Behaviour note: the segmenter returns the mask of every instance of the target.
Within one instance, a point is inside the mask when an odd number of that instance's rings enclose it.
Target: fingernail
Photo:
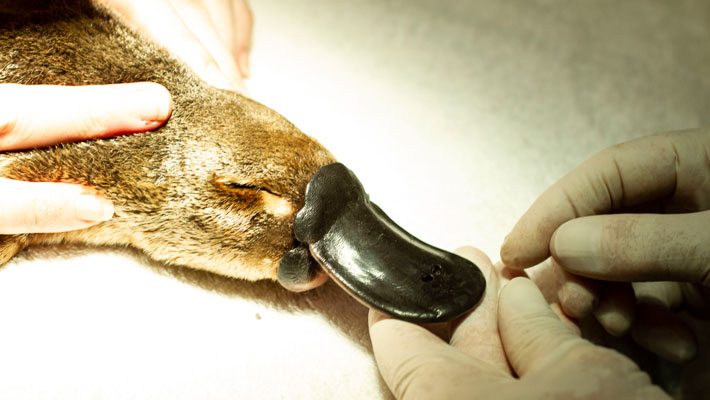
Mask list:
[[[565,313],[571,317],[579,319],[587,316],[593,311],[598,302],[598,298],[593,289],[584,286],[581,282],[580,278],[576,278],[576,282],[572,280],[562,283],[558,291],[558,297]]]
[[[505,265],[507,267],[516,269],[520,269],[526,266],[524,262],[521,262],[519,253],[518,249],[515,248],[511,238],[512,234],[508,234],[504,239],[503,243],[500,249],[500,256],[501,260]]]
[[[581,275],[585,275],[589,273],[593,274],[605,272],[605,266],[601,261],[601,243],[602,223],[600,219],[592,217],[572,220],[565,223],[556,230],[552,238],[550,248],[553,257],[569,272]]]
[[[681,320],[674,312],[662,305],[642,304],[638,307],[639,316],[631,328],[631,337],[641,346],[665,359],[678,363],[690,361],[697,355],[698,349],[697,339],[692,329]]]
[[[594,314],[597,320],[609,334],[615,337],[620,337],[626,334],[630,329],[632,322],[632,318],[628,315],[616,309],[610,309],[606,308],[602,310],[595,310]]]
[[[162,124],[170,115],[172,108],[172,103],[171,96],[168,90],[161,85],[153,83],[143,83],[130,96],[128,100],[129,106],[140,119],[148,123]]]
[[[80,195],[77,199],[75,204],[76,210],[76,217],[79,219],[92,222],[99,222],[106,221],[112,218],[114,213],[114,207],[111,201],[91,195]]]
[[[243,78],[249,78],[251,74],[250,72],[249,55],[247,52],[243,53],[239,56],[239,67]]]

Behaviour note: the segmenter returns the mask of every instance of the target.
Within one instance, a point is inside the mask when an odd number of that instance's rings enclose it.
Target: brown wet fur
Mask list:
[[[319,144],[271,109],[235,93],[213,88],[202,82],[180,62],[127,27],[116,16],[86,0],[59,1],[0,1],[0,83],[75,85],[152,81],[165,85],[173,96],[173,113],[167,124],[156,131],[19,152],[0,153],[0,176],[19,180],[72,182],[91,186],[115,203],[114,219],[84,230],[65,233],[0,236],[0,264],[4,263],[28,244],[68,242],[96,245],[127,245],[140,249],[156,260],[200,269],[247,280],[276,279],[278,263],[285,252],[293,247],[293,215],[274,214],[267,207],[267,200],[286,198],[296,211],[302,206],[306,183],[317,169],[334,161],[333,156]]]

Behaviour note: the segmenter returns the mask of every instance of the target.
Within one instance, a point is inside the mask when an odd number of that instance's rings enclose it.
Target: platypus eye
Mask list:
[[[294,213],[294,205],[285,197],[261,184],[257,184],[248,180],[241,180],[231,177],[215,177],[215,184],[222,190],[226,192],[231,193],[243,199],[259,199],[262,209],[268,213],[278,217],[292,217]]]
[[[260,192],[262,191],[275,196],[281,196],[281,195],[270,189],[266,187],[247,180],[239,180],[235,178],[229,177],[216,177],[215,182],[217,186],[226,191],[231,192],[240,192],[244,190],[248,190],[256,192]]]

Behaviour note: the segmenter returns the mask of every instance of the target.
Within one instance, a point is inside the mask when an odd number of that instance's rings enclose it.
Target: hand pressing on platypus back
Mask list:
[[[170,96],[164,87],[149,82],[117,85],[68,87],[44,85],[34,86],[7,84],[0,85],[0,107],[3,111],[0,127],[0,151],[17,151],[71,142],[151,130],[161,126],[169,117],[172,107]],[[112,218],[114,213],[113,203],[88,186],[57,182],[29,182],[0,178],[0,235],[60,232],[83,229]],[[8,253],[3,250],[0,254],[0,265],[6,261]]]
[[[302,206],[306,183],[319,168],[336,161],[328,151],[276,112],[235,92],[218,89],[204,82],[179,60],[130,28],[112,12],[87,0],[75,0],[59,3],[48,0],[0,6],[0,83],[66,85],[108,84],[150,81],[163,85],[172,95],[173,111],[167,124],[150,132],[20,151],[0,153],[0,177],[20,181],[69,183],[87,187],[114,203],[114,218],[85,229],[50,233],[20,233],[0,236],[0,253],[4,262],[28,244],[71,242],[95,245],[128,245],[142,250],[154,259],[248,280],[277,279],[278,262],[294,246],[293,215]],[[322,280],[313,284],[299,282],[299,289],[310,289]]]
[[[342,165],[335,163],[320,168],[307,184],[305,205],[294,221],[295,239],[310,243],[315,259],[308,252],[290,251],[300,258],[284,257],[279,263],[278,279],[288,289],[299,291],[318,286],[327,279],[326,271],[349,292],[369,306],[409,320],[448,320],[469,309],[477,302],[484,287],[483,279],[478,270],[461,258],[433,248],[419,241],[396,226],[376,205],[372,204],[354,174]],[[171,111],[170,95],[164,87],[150,82],[118,85],[69,87],[65,86],[0,84],[0,99],[4,99],[5,122],[0,129],[0,151],[25,149],[154,129],[164,123]],[[0,198],[0,232],[4,244],[2,263],[24,246],[30,233],[60,233],[88,228],[111,219],[114,213],[113,203],[89,186],[62,182],[28,182],[0,177],[0,190],[11,195]],[[292,206],[282,202],[279,206],[285,214],[293,213]],[[300,261],[302,253],[308,261]]]

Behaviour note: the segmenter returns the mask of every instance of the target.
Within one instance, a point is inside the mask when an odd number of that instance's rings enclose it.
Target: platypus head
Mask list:
[[[278,266],[283,256],[295,247],[293,223],[296,214],[303,206],[307,183],[320,167],[334,162],[336,158],[315,140],[306,135],[283,117],[267,107],[236,94],[215,89],[197,102],[188,101],[189,94],[174,95],[174,113],[164,130],[170,133],[155,132],[168,138],[160,148],[160,162],[151,178],[168,194],[159,213],[165,221],[161,230],[172,229],[175,235],[156,234],[155,239],[161,243],[140,246],[157,258],[212,271],[220,274],[252,280],[277,278]]]
[[[314,287],[319,279],[317,271],[325,271],[349,293],[371,307],[411,321],[444,321],[470,309],[480,298],[486,285],[482,273],[471,263],[419,241],[391,221],[376,205],[372,204],[354,174],[336,161],[321,145],[271,109],[235,93],[210,88],[171,55],[135,32],[109,11],[87,0],[36,0],[21,7],[0,7],[0,83],[77,85],[151,81],[164,85],[173,94],[173,115],[165,126],[153,132],[0,155],[0,176],[22,180],[71,182],[91,186],[112,200],[117,208],[113,219],[85,230],[33,237],[36,243],[64,240],[95,244],[130,244],[161,260],[249,280],[274,279],[293,291]]]
[[[276,278],[279,260],[293,245],[293,217],[302,206],[307,182],[320,167],[334,161],[334,157],[317,142],[304,134],[282,116],[265,106],[232,92],[216,89],[204,83],[176,58],[129,27],[118,17],[90,0],[69,0],[62,2],[39,0],[20,7],[0,8],[3,32],[0,38],[0,83],[78,85],[150,81],[162,84],[171,92],[174,106],[170,120],[157,131],[89,143],[69,144],[52,149],[34,152],[32,157],[5,174],[28,180],[53,180],[81,183],[96,188],[116,203],[116,219],[84,234],[76,234],[73,240],[92,243],[130,243],[157,259],[250,280]]]

